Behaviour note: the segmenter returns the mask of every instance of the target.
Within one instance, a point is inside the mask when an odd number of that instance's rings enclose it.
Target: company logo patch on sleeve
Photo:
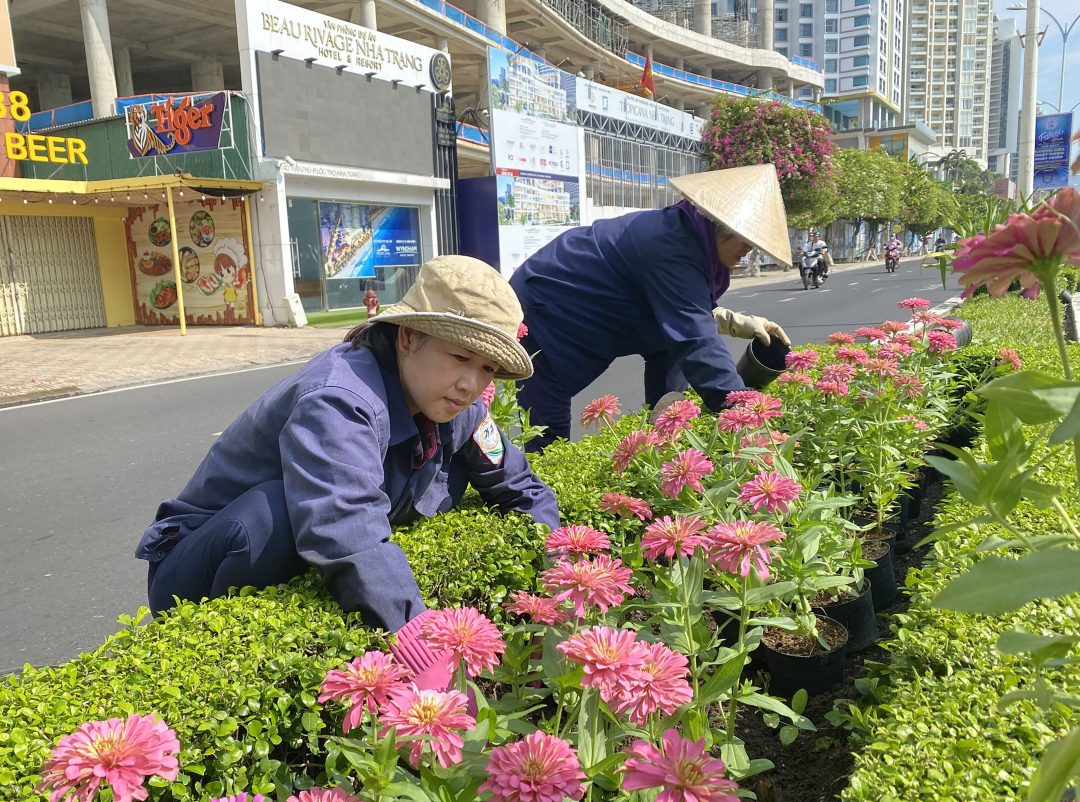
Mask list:
[[[490,462],[494,465],[500,465],[504,456],[504,448],[500,431],[490,415],[487,413],[473,434],[473,439]]]

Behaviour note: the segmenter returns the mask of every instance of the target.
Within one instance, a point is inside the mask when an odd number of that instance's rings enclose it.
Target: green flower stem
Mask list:
[[[1045,290],[1059,355],[1062,365],[1064,378],[1069,381],[1073,381],[1073,377],[1064,334],[1060,305],[1056,288],[1058,268],[1046,271],[1046,285]],[[1080,434],[1073,438],[1074,461],[1077,485],[1080,489]]]
[[[690,592],[688,587],[687,572],[690,557],[684,567],[681,557],[676,557],[677,563],[679,567],[683,621],[688,646],[691,669],[691,678],[695,689],[697,688],[698,672],[695,643],[692,632],[693,622],[690,613]]]
[[[1080,532],[1064,507],[1058,498],[1052,499],[1052,504],[1062,518],[1065,522],[1075,538],[1080,542]]]
[[[743,653],[746,628],[749,618],[749,613],[746,603],[749,580],[748,576],[743,576],[740,591],[740,616],[737,649],[739,659],[743,659],[745,664],[745,657]],[[741,673],[739,678],[732,687],[729,705],[726,733],[726,739],[729,744],[733,741],[736,721],[737,698],[741,677]]]

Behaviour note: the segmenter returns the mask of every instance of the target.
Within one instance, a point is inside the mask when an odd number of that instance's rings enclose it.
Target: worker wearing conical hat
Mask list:
[[[534,451],[571,432],[571,398],[598,378],[617,357],[640,353],[645,359],[645,402],[654,406],[665,394],[693,387],[712,410],[722,409],[728,392],[746,388],[721,335],[760,339],[767,346],[774,337],[791,344],[781,327],[763,318],[738,314],[715,304],[730,285],[730,268],[755,246],[783,264],[791,265],[786,216],[774,166],[759,165],[684,176],[668,180],[683,196],[683,201],[663,209],[636,212],[566,231],[523,263],[511,278],[529,333],[521,343],[534,357],[534,375],[524,384],[518,400],[531,412],[530,422],[548,427],[543,436],[528,444]]]

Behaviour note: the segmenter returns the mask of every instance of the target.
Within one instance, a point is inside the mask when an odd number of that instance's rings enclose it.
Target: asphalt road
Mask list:
[[[0,673],[28,663],[56,664],[94,647],[117,628],[116,617],[134,612],[146,602],[146,564],[133,558],[134,547],[160,501],[180,491],[216,437],[258,395],[296,370],[298,365],[285,365],[0,410],[0,606]],[[738,311],[764,315],[781,324],[796,343],[823,342],[829,333],[901,317],[896,301],[916,294],[937,303],[957,293],[943,290],[932,271],[919,272],[916,260],[903,262],[897,274],[887,275],[882,267],[836,272],[822,290],[804,291],[796,273],[780,282],[733,289],[723,298],[726,305]],[[643,404],[642,363],[638,357],[617,360],[607,372],[575,399],[575,420],[586,402],[607,392],[620,396],[626,410]],[[742,350],[746,343],[733,340],[731,348]]]

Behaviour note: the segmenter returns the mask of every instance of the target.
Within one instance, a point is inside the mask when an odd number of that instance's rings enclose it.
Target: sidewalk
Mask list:
[[[287,362],[305,360],[343,340],[345,329],[226,327],[188,327],[186,337],[181,337],[177,327],[134,326],[115,329],[100,329],[0,338],[0,407],[67,396],[98,392],[136,385]]]

